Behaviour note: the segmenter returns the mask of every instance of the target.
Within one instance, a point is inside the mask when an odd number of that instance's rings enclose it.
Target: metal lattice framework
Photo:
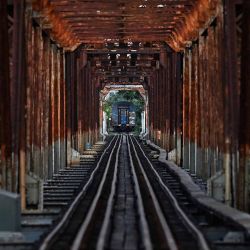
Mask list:
[[[102,0],[98,1],[78,0],[42,0],[32,3],[38,12],[36,17],[42,20],[44,27],[53,32],[56,39],[66,47],[71,48],[81,43],[88,44],[103,44],[108,41],[116,42],[121,41],[126,43],[139,41],[142,42],[163,41],[168,43],[171,47],[177,50],[182,48],[185,42],[184,40],[191,38],[201,23],[206,21],[206,17],[210,15],[215,8],[217,0],[210,1],[206,0],[131,0],[127,1],[123,0]]]
[[[114,83],[137,83],[141,84],[146,76],[154,71],[151,69],[159,68],[159,64],[161,52],[171,48],[176,51],[184,49],[187,43],[199,35],[199,27],[207,21],[207,17],[211,16],[212,12],[216,12],[217,0],[131,0],[127,1],[123,0],[102,0],[98,1],[80,0],[41,0],[39,1],[33,1],[33,7],[36,11],[33,18],[53,37],[58,44],[68,50],[73,50],[81,45],[83,51],[87,53],[96,74],[106,81]]]

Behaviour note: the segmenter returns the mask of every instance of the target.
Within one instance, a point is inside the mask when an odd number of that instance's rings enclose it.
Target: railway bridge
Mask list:
[[[221,249],[250,249],[250,34],[250,0],[244,0],[57,0],[0,0],[0,249]],[[105,106],[111,95],[120,91],[138,92],[143,105],[140,123],[137,132],[116,134],[106,128],[110,123]]]

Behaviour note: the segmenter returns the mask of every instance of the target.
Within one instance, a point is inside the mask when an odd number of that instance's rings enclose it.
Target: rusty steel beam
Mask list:
[[[10,93],[10,80],[9,73],[10,75],[9,62],[9,53],[8,30],[8,21],[7,6],[7,2],[8,1],[4,0],[1,2],[0,9],[1,20],[0,25],[0,56],[1,60],[0,69],[0,100],[1,98],[0,107],[0,155],[1,163],[0,161],[1,168],[0,172],[1,176],[1,182],[0,184],[1,188],[7,189],[7,172],[11,167],[11,109],[10,102],[11,98]]]
[[[41,75],[40,73],[42,64],[36,63],[42,60],[41,45],[42,47],[41,34],[42,36],[40,27],[35,27],[34,32],[33,65],[34,69],[33,74],[33,80],[31,88],[32,88],[31,96],[32,110],[33,113],[31,117],[32,135],[32,140],[31,144],[32,148],[31,154],[32,166],[31,164],[32,169],[36,175],[41,177],[43,173],[40,167],[41,163],[41,125],[42,127],[41,120],[41,110],[42,106],[41,97]]]
[[[182,66],[183,58],[183,57],[181,53],[178,53],[177,56],[176,75],[176,163],[179,165],[181,165],[182,161],[182,111],[181,107],[182,107],[181,103],[183,79],[182,78],[183,64]]]
[[[59,61],[58,58],[58,51],[55,45],[53,47],[53,68],[54,76],[52,82],[52,90],[51,88],[52,94],[52,107],[51,105],[52,111],[52,117],[51,115],[52,123],[52,146],[54,154],[54,171],[56,174],[59,170],[59,161],[60,157],[59,146],[59,139],[60,121],[59,116],[60,106],[59,85],[60,80],[59,79],[59,70],[60,70],[58,66]]]
[[[42,78],[43,84],[43,104],[44,102],[43,109],[43,124],[42,130],[43,132],[42,145],[44,152],[44,153],[43,160],[44,158],[43,167],[44,171],[43,172],[46,179],[49,175],[49,146],[50,148],[49,141],[49,132],[50,112],[50,52],[50,46],[51,46],[49,37],[44,37],[43,54],[43,71],[42,69],[43,75],[43,80]]]
[[[27,47],[26,54],[26,62],[27,66],[26,70],[27,74],[26,81],[27,81],[26,86],[26,126],[26,163],[26,167],[27,171],[30,171],[31,165],[31,131],[32,133],[31,126],[31,109],[32,111],[31,102],[31,90],[33,78],[33,59],[32,61],[33,55],[33,30],[31,18],[32,13],[30,8],[29,10],[26,10],[26,20],[27,18],[26,29],[27,34],[26,37],[26,49]]]
[[[189,149],[191,153],[190,155],[189,164],[190,172],[193,174],[197,173],[195,168],[196,168],[195,164],[196,164],[195,154],[194,154],[197,141],[196,140],[195,128],[196,124],[197,106],[196,104],[198,101],[196,94],[197,85],[196,82],[197,71],[196,70],[197,65],[195,65],[196,61],[195,60],[197,56],[198,48],[194,46],[193,45],[190,49],[190,57],[189,68],[190,66],[189,75],[190,73],[189,80],[189,118],[190,116],[189,123]]]
[[[162,79],[162,97],[161,95],[162,101],[163,103],[161,117],[162,115],[162,122],[161,127],[162,125],[163,141],[163,146],[166,150],[168,148],[167,133],[166,121],[167,103],[168,98],[167,95],[167,64],[168,66],[167,58],[167,54],[165,50],[165,53],[164,53],[166,57],[165,67],[163,67],[162,74],[163,74]]]
[[[72,103],[71,94],[72,88],[71,88],[73,80],[73,76],[72,63],[73,53],[71,53],[67,52],[65,55],[65,70],[66,80],[65,78],[66,84],[66,130],[67,136],[66,134],[67,142],[67,156],[66,162],[67,160],[67,165],[68,167],[71,163],[71,159],[72,137],[73,133],[72,128]]]
[[[145,22],[139,27],[142,29],[147,27],[147,20],[160,20],[161,24],[166,20],[170,20],[165,29],[170,31],[165,37],[157,38],[169,42],[171,47],[177,50],[184,48],[185,42],[190,41],[193,36],[198,34],[199,28],[204,22],[208,21],[207,18],[215,13],[215,9],[219,2],[218,0],[208,1],[210,0],[188,0],[186,1],[167,1],[163,3],[161,1],[149,2],[143,4],[139,1],[119,2],[108,2],[94,1],[90,3],[79,1],[70,2],[60,1],[53,1],[49,3],[46,1],[34,1],[33,6],[40,14],[40,18],[51,27],[52,33],[60,43],[68,48],[79,45],[80,42],[87,42],[86,37],[79,35],[78,31],[71,32],[72,24],[75,23],[85,31],[87,32],[90,25],[95,28],[95,34],[98,34],[97,25],[94,25],[99,18],[112,20],[112,25],[104,28],[105,34],[109,34],[110,30],[116,27],[122,31],[127,28],[127,23],[132,20],[141,22],[142,17]],[[128,37],[114,36],[114,39],[125,39],[129,38],[133,40],[137,39],[141,40],[141,35],[136,35],[135,31]],[[92,41],[98,43],[104,43],[105,38],[109,38],[110,34],[98,39],[98,36],[93,36]],[[148,37],[142,37],[144,39],[150,41],[157,39],[154,35],[155,29],[151,29]],[[66,32],[65,34],[62,34],[63,27]],[[87,26],[87,20],[92,20]],[[74,39],[70,39],[70,34],[74,37]],[[80,25],[81,22],[86,24]],[[117,14],[117,10],[121,12]]]
[[[175,111],[176,104],[175,100],[176,96],[176,71],[176,64],[177,66],[176,57],[176,53],[170,53],[170,60],[169,69],[171,77],[170,78],[170,94],[169,98],[170,104],[170,115],[169,113],[170,120],[169,118],[170,124],[170,137],[169,141],[170,145],[170,151],[174,150],[175,148],[175,136],[174,138],[176,127],[176,109]]]
[[[150,131],[150,137],[156,142],[163,147],[168,151],[172,150],[177,147],[177,143],[181,148],[180,141],[180,133],[181,125],[179,121],[180,117],[180,113],[176,111],[181,107],[180,101],[180,97],[182,92],[181,84],[182,86],[182,81],[180,76],[177,76],[177,72],[181,73],[181,66],[180,64],[181,56],[172,51],[170,53],[168,50],[165,64],[154,71],[150,78],[149,89],[149,109]]]
[[[67,118],[71,125],[71,133],[72,147],[82,152],[87,142],[94,142],[97,137],[98,129],[96,125],[96,118],[99,113],[99,109],[96,101],[97,95],[95,85],[94,79],[96,79],[92,77],[93,72],[89,61],[86,65],[86,61],[84,59],[86,56],[85,52],[78,50],[66,56],[67,71],[70,75],[70,79],[67,78],[67,81],[70,86],[70,90],[71,94],[67,96],[67,98],[71,107],[70,110],[71,117]]]
[[[237,167],[237,157],[236,157],[238,145],[237,138],[238,134],[237,125],[239,110],[239,102],[238,91],[236,82],[237,82],[235,66],[237,62],[236,59],[236,27],[235,4],[235,0],[226,0],[224,5],[225,11],[225,35],[226,40],[225,49],[225,60],[224,64],[225,76],[225,87],[225,129],[225,166],[224,166],[226,178],[226,184],[225,199],[228,204],[234,205],[235,199],[234,194],[235,190],[234,180],[232,177]]]
[[[189,115],[189,89],[190,61],[190,50],[187,48],[185,52],[184,62],[183,77],[183,98],[182,102],[183,106],[182,111],[183,109],[183,119],[182,117],[183,123],[183,129],[182,127],[183,135],[183,167],[185,168],[189,168],[189,120],[190,120]]]
[[[14,11],[13,46],[13,63],[12,80],[13,92],[12,100],[16,100],[12,102],[13,124],[13,150],[14,154],[13,171],[13,178],[12,191],[20,192],[21,196],[21,203],[22,209],[25,209],[26,190],[25,189],[25,179],[26,165],[25,160],[26,156],[25,137],[25,116],[26,94],[26,77],[25,66],[26,68],[25,59],[25,4],[24,0],[19,1],[15,0],[13,5]]]
[[[81,99],[81,89],[82,87],[80,83],[81,83],[81,78],[80,74],[81,74],[80,60],[80,56],[78,55],[76,63],[77,67],[77,103],[77,139],[77,147],[79,152],[82,153],[83,149],[82,144],[82,120],[81,122],[82,115],[81,110],[82,106]]]
[[[250,158],[250,111],[249,107],[250,93],[250,80],[249,76],[250,64],[250,19],[249,15],[250,7],[250,2],[245,0],[243,2],[243,21],[242,25],[243,29],[242,36],[242,46],[241,73],[242,71],[241,78],[240,112],[239,143],[240,163],[239,167],[238,186],[238,197],[237,204],[239,208],[249,212],[250,210],[250,201],[249,196],[250,190],[249,186],[250,178],[250,164],[249,166]]]
[[[33,172],[42,178],[51,178],[54,172],[58,171],[58,169],[65,166],[66,162],[64,155],[66,148],[65,114],[66,110],[65,98],[64,65],[64,55],[57,45],[51,43],[51,39],[47,34],[43,33],[41,28],[32,21],[32,12],[28,11],[27,16],[27,77],[27,103],[26,112],[27,116],[26,120],[27,170]]]
[[[66,91],[65,74],[65,70],[64,65],[65,67],[64,61],[65,55],[62,49],[60,49],[59,52],[59,57],[60,77],[60,81],[59,85],[60,95],[60,130],[59,134],[60,142],[60,162],[59,160],[60,167],[61,169],[65,167],[66,165],[66,123],[66,108],[65,99]]]
[[[54,39],[63,46],[68,48],[73,49],[79,45],[80,43],[73,33],[70,30],[66,22],[57,14],[55,14],[55,12],[51,7],[50,3],[48,1],[44,0],[40,0],[38,1],[34,1],[32,4],[34,10],[42,12],[42,16],[43,18],[43,13],[47,13],[44,15],[45,17],[47,23],[48,21],[48,24],[53,24],[53,28],[51,34],[53,38]]]

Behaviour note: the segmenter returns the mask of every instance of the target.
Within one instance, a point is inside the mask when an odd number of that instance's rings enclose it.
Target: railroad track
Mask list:
[[[144,158],[144,166],[151,165],[151,167],[147,169],[149,175],[152,179],[152,183],[156,191],[158,182],[166,187],[165,188],[169,190],[175,199],[174,202],[179,204],[179,207],[189,220],[203,236],[206,241],[210,249],[223,250],[236,250],[234,249],[245,250],[250,249],[249,232],[241,225],[236,223],[232,218],[219,214],[207,206],[201,205],[198,201],[191,197],[186,187],[180,181],[180,177],[166,164],[164,164],[156,159],[153,154],[151,157]],[[150,155],[152,148],[133,138],[136,146],[141,152],[144,155]],[[175,223],[173,227],[169,224],[175,237],[181,245],[186,238],[181,235],[177,236],[174,232]],[[245,216],[236,210],[232,213],[239,218]],[[160,196],[160,192],[156,192],[161,202],[166,200]],[[218,205],[223,207],[226,211],[229,208],[219,202]],[[166,212],[166,217],[171,217],[170,213]],[[190,247],[185,249],[195,249]],[[157,176],[157,179],[156,179],[152,176]],[[162,203],[163,211],[164,211],[164,206]],[[199,245],[197,249],[201,249]]]
[[[71,203],[77,195],[79,190],[86,184],[98,161],[103,151],[104,146],[103,144],[97,145],[94,145],[92,149],[84,152],[80,159],[80,163],[71,166],[64,169],[59,170],[59,174],[54,174],[52,179],[44,183],[43,188],[43,205],[44,209],[51,211],[56,210],[67,210],[67,208]],[[109,139],[112,141],[112,138]]]
[[[203,235],[186,215],[180,207],[175,197],[163,182],[158,174],[155,170],[153,165],[144,152],[139,144],[136,139],[132,135],[129,139],[134,151],[134,158],[136,158],[138,166],[137,168],[138,174],[143,175],[144,179],[150,184],[147,184],[151,187],[151,191],[150,195],[155,197],[158,203],[158,207],[162,214],[161,218],[161,222],[164,222],[167,226],[172,238],[172,245],[168,244],[168,249],[199,249],[206,250],[210,249],[209,245]],[[166,237],[169,238],[168,234]],[[149,210],[152,208],[148,208]]]
[[[84,223],[77,235],[76,239],[73,243],[72,250],[81,249],[96,249],[100,250],[105,249],[145,249],[150,250],[157,245],[161,249],[167,249],[167,245],[168,243],[164,235],[169,233],[170,240],[172,236],[167,228],[162,227],[160,220],[156,220],[159,211],[153,209],[151,212],[150,222],[156,226],[158,231],[153,240],[151,238],[151,234],[155,233],[150,228],[147,220],[144,208],[143,199],[136,172],[135,171],[134,160],[132,156],[131,149],[127,136],[123,135],[119,148],[116,154],[115,165],[110,170],[108,179],[106,179],[106,185],[102,191],[104,193],[100,195],[100,202],[104,207],[101,211],[97,209],[90,215],[91,219],[88,221],[88,225]],[[154,206],[152,199],[147,199],[147,206]],[[164,231],[166,228],[166,233]]]
[[[69,249],[82,223],[86,218],[92,202],[93,201],[98,188],[99,183],[102,179],[103,174],[107,168],[106,167],[109,161],[111,161],[113,154],[119,141],[119,137],[115,136],[103,153],[98,163],[87,182],[82,188],[75,199],[57,225],[46,237],[40,245],[39,249]]]
[[[69,249],[73,250],[84,249],[132,249],[147,249],[192,250],[199,249],[203,250],[216,249],[222,249],[220,244],[214,238],[209,236],[209,232],[204,229],[210,219],[213,219],[211,224],[222,222],[209,211],[203,213],[190,198],[178,181],[177,177],[155,159],[151,158],[146,154],[150,149],[140,143],[134,136],[124,135],[114,136],[113,141],[104,153],[89,180],[78,195],[60,222],[43,241],[39,250],[52,249]],[[222,228],[239,232],[238,228],[230,224],[228,225],[223,221]],[[227,242],[225,249],[234,249],[232,242]],[[240,249],[248,249],[246,244],[242,244]]]

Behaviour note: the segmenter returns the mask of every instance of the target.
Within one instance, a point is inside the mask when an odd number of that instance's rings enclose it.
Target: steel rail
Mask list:
[[[105,248],[106,239],[107,239],[108,228],[110,223],[110,219],[114,202],[114,199],[116,191],[116,186],[118,175],[118,162],[119,158],[120,148],[121,145],[119,145],[118,154],[118,158],[116,154],[116,159],[114,173],[114,177],[112,181],[112,185],[110,195],[109,197],[106,211],[103,224],[99,235],[96,249],[99,250],[101,250]]]
[[[147,161],[149,165],[153,171],[157,178],[160,184],[164,190],[168,195],[172,203],[176,210],[183,219],[184,222],[190,229],[195,236],[197,238],[200,249],[205,250],[210,250],[210,248],[204,236],[200,231],[187,216],[184,211],[180,207],[178,202],[170,190],[165,184],[162,180],[160,176],[157,172],[152,164],[144,152],[137,140],[133,137],[141,151],[144,157]]]
[[[109,146],[105,149],[98,162],[96,167],[92,173],[88,181],[84,186],[77,196],[68,209],[64,215],[62,219],[57,225],[47,236],[44,240],[42,244],[40,245],[39,250],[46,250],[50,242],[65,224],[68,220],[69,217],[72,213],[74,209],[77,205],[79,202],[81,197],[86,191],[92,182],[96,173],[100,167],[101,163],[102,160],[107,151],[111,146],[114,140],[117,138],[117,143],[118,139],[117,137],[114,137],[109,144]]]
[[[138,181],[135,173],[132,158],[127,139],[127,135],[126,137],[122,137],[126,139],[126,144],[128,148],[130,159],[130,164],[132,171],[132,177],[135,184],[135,190],[137,198],[137,206],[139,210],[140,222],[140,226],[142,234],[142,239],[144,247],[145,250],[149,250],[153,249],[152,244],[150,240],[150,236],[145,214],[142,201],[141,193],[140,193]],[[105,248],[105,244],[108,236],[108,228],[110,224],[110,219],[113,207],[115,192],[116,192],[116,188],[117,176],[118,168],[115,169],[115,173],[116,177],[113,180],[112,186],[112,190],[110,195],[103,225],[100,232],[99,239],[97,245],[97,250],[102,250]]]
[[[116,153],[116,157],[115,168],[117,169],[119,153],[120,152],[121,140],[121,136],[119,136],[117,141],[116,142],[114,147],[113,148],[108,160],[107,166],[104,173],[100,184],[98,188],[97,192],[89,210],[86,217],[79,230],[76,236],[72,245],[71,250],[76,250],[80,249],[82,241],[90,223],[96,208],[96,206],[100,198],[101,194],[103,190],[104,184],[106,180],[107,175],[110,168],[110,165],[113,155],[114,152],[117,147],[117,144],[119,140],[119,145]]]
[[[145,249],[150,250],[148,249],[153,249],[153,247],[150,238],[150,233],[146,217],[144,209],[142,197],[139,185],[138,179],[136,174],[132,156],[128,139],[128,136],[127,139],[127,143],[129,155],[129,157],[132,173],[133,179],[135,186],[134,186],[137,197],[137,204],[139,212],[140,218],[140,227],[143,235],[142,238],[143,244]]]
[[[147,175],[144,170],[141,162],[137,153],[133,142],[129,135],[129,139],[136,157],[137,161],[144,179],[146,183],[151,197],[156,211],[159,218],[159,220],[161,224],[161,226],[164,232],[165,238],[169,248],[169,250],[178,250],[178,247],[170,228],[169,227],[164,216],[161,208],[157,198],[148,178]]]

